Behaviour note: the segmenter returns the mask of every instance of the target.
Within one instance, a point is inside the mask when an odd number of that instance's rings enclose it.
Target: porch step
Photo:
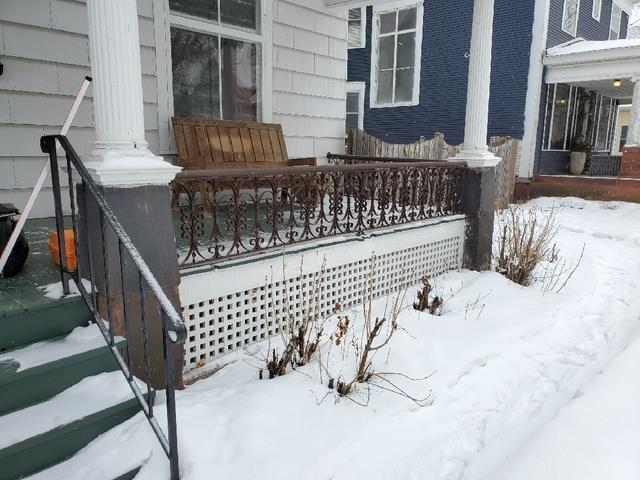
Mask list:
[[[68,335],[45,341],[35,343],[26,347],[12,350],[0,355],[0,390],[4,393],[0,397],[0,415],[41,402],[63,391],[88,376],[116,370],[117,365],[97,326],[95,324],[85,327],[77,327]],[[119,339],[116,344],[121,351],[126,347],[126,340]]]
[[[0,417],[0,480],[11,480],[30,475],[62,461],[71,456],[103,433],[136,414],[141,409],[120,371],[103,373],[88,377],[49,400]]]
[[[44,340],[68,334],[76,327],[88,325],[91,317],[90,313],[80,296],[62,298],[54,304],[17,313],[6,315],[0,315],[0,352],[20,347]]]

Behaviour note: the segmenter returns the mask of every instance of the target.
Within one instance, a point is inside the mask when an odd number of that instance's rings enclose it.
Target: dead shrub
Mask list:
[[[495,270],[512,281],[524,286],[530,285],[534,279],[536,268],[543,262],[555,262],[558,258],[558,252],[554,240],[557,230],[554,211],[546,213],[539,209],[533,208],[524,209],[521,205],[512,205],[497,216],[498,230],[498,241],[494,253]]]
[[[286,374],[289,367],[294,368],[303,366],[309,363],[318,349],[324,330],[324,320],[320,319],[321,294],[324,289],[325,271],[326,260],[323,261],[320,271],[314,275],[311,281],[311,291],[309,295],[302,295],[305,290],[303,270],[303,262],[301,262],[299,274],[296,280],[298,283],[295,290],[302,296],[302,310],[299,316],[292,305],[289,292],[290,281],[286,281],[286,275],[284,275],[283,286],[283,314],[277,315],[274,301],[273,315],[276,319],[283,346],[281,350],[271,347],[271,342],[269,342],[267,357],[263,359],[264,365],[270,379]],[[259,370],[259,377],[263,378],[263,369]],[[282,271],[286,274],[284,265]],[[276,298],[272,291],[272,298]]]
[[[431,278],[427,275],[423,275],[420,280],[422,287],[417,293],[417,297],[413,305],[414,309],[422,312],[427,311],[433,315],[441,315],[443,310],[444,302],[442,297],[436,294],[432,296],[431,294],[434,289],[431,283]]]

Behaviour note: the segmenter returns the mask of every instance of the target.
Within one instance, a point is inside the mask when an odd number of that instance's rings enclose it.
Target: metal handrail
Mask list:
[[[73,280],[93,316],[119,367],[141,407],[170,462],[171,480],[179,479],[179,467],[175,404],[175,390],[173,345],[184,343],[188,332],[181,318],[108,203],[65,135],[47,135],[40,138],[42,152],[49,154],[52,177],[52,182],[60,258],[60,269],[64,293],[69,294],[69,279]],[[146,398],[133,375],[130,356],[125,361],[114,341],[115,336],[112,323],[105,320],[98,310],[93,268],[89,252],[89,272],[90,292],[84,287],[80,260],[75,271],[70,271],[67,265],[64,236],[64,223],[57,155],[56,140],[66,153],[69,194],[76,253],[80,251],[74,189],[73,172],[74,168],[97,205],[100,215],[108,316],[111,321],[111,306],[109,296],[109,282],[116,277],[110,275],[105,241],[104,220],[110,226],[117,239],[120,265],[120,279],[122,283],[122,296],[124,302],[125,294],[123,251],[128,255],[136,269],[141,305],[141,316],[144,339],[144,352],[146,364]],[[167,412],[168,439],[156,420],[153,410],[154,393],[150,385],[150,373],[147,320],[145,316],[145,302],[144,283],[146,283],[161,312],[163,336],[163,347]],[[125,306],[123,310],[125,328],[129,330]],[[91,251],[90,238],[87,234],[87,252]],[[85,227],[88,218],[84,215]]]

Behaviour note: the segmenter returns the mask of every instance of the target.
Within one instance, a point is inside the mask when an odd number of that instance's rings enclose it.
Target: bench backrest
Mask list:
[[[281,126],[279,124],[227,121],[199,118],[171,117],[178,151],[178,158],[173,163],[187,169],[238,168],[246,168],[287,165],[288,157]]]

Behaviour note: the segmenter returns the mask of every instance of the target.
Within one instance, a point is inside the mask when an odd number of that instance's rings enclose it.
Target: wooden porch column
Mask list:
[[[633,178],[640,178],[640,74],[632,77],[631,81],[634,83],[634,88],[627,140],[623,150],[623,154],[619,174],[620,177]]]
[[[169,183],[181,169],[149,151],[145,136],[138,18],[136,0],[87,0],[89,49],[93,80],[93,97],[95,128],[94,147],[85,165],[118,219],[133,241],[141,255],[178,312],[181,312],[178,288],[180,281],[169,198]],[[104,237],[101,231],[101,213],[87,188],[77,185],[80,210],[80,235],[86,235],[91,243],[91,251],[79,251],[81,263],[91,261],[95,271],[95,282],[98,292],[98,306],[103,316],[109,320],[117,333],[128,337],[127,351],[135,374],[145,379],[145,343],[141,319],[144,312],[148,327],[152,386],[164,389],[164,367],[162,341],[162,320],[157,303],[148,285],[138,286],[138,271],[126,254],[121,255],[114,232],[104,218]],[[182,362],[182,346],[178,346],[174,355],[177,383],[181,384]],[[130,327],[125,329],[125,318]]]
[[[501,160],[488,151],[487,140],[491,66],[494,7],[494,0],[474,0],[473,20],[471,40],[466,107],[464,142],[462,151],[457,155],[455,159],[463,160],[471,167],[493,167]]]

